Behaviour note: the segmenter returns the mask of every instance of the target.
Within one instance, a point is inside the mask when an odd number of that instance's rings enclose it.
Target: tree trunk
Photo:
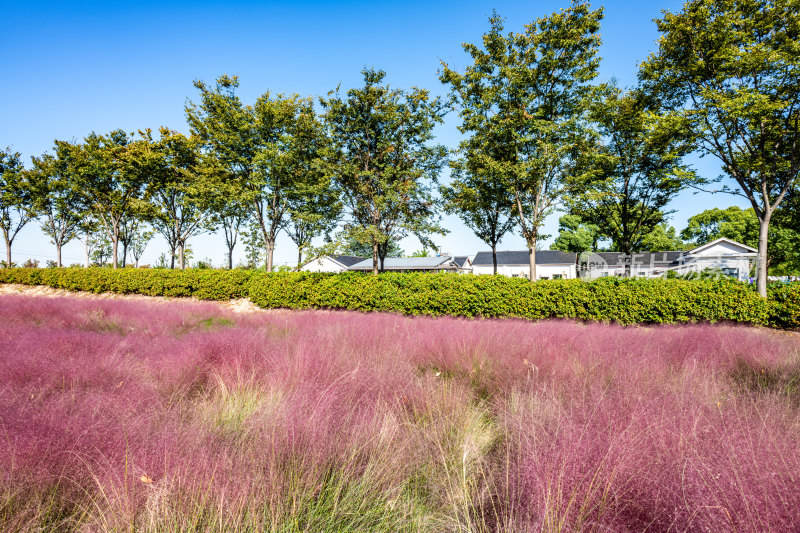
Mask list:
[[[298,272],[301,268],[302,266],[302,248],[298,248],[298,259],[297,268]]]
[[[536,269],[535,248],[535,244],[529,246],[529,269],[530,281],[536,281]]]
[[[118,268],[118,258],[119,238],[115,236],[112,241],[113,248],[112,253],[112,260],[113,268],[116,269]]]
[[[170,269],[174,269],[175,267],[176,247],[177,246],[172,246],[171,249],[171,255],[170,253],[171,260],[170,265]]]
[[[57,252],[57,259],[56,264],[57,262],[57,267],[61,268],[62,266],[62,247],[60,244],[56,244]]]
[[[11,256],[11,241],[6,237],[5,241],[6,243],[7,259],[7,263],[6,268],[10,268],[12,267]]]
[[[771,213],[765,211],[763,218],[759,217],[759,232],[758,249],[756,263],[757,289],[758,293],[763,297],[767,297],[767,285],[768,265],[767,261],[768,243],[768,235]]]
[[[123,248],[122,263],[121,267],[125,268],[127,263],[127,251],[128,245],[126,241],[123,241]]]
[[[179,245],[179,262],[180,268],[181,270],[185,270],[185,243],[181,242]]]
[[[91,235],[89,230],[87,230],[86,235],[86,242],[85,246],[86,252],[86,268],[90,268],[90,235]]]
[[[492,251],[493,267],[493,274],[497,276],[497,260],[496,247],[496,243],[493,242],[491,246]]]
[[[273,240],[267,240],[267,250],[266,269],[268,273],[273,272],[273,257],[274,253],[275,241]]]
[[[372,271],[373,275],[378,276],[378,244],[377,240],[374,236],[372,245],[373,251],[373,266]]]
[[[228,249],[228,266],[229,270],[232,270],[233,266],[233,262],[232,258],[233,252],[233,246],[229,246]]]

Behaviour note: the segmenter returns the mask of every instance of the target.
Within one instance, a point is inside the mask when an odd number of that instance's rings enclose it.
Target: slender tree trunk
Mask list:
[[[373,250],[373,266],[372,271],[373,275],[378,276],[378,255],[379,257],[378,248],[378,243],[376,237],[373,236],[372,248]]]
[[[57,243],[56,242],[57,254],[57,267],[61,268],[62,266],[62,248],[61,244]]]
[[[118,269],[118,256],[119,240],[118,236],[114,236],[112,244],[113,248],[112,253],[112,264],[114,269]]]
[[[7,259],[7,263],[6,268],[10,268],[12,267],[11,254],[11,240],[10,240],[6,237],[5,241],[6,243]]]
[[[174,269],[175,267],[176,247],[177,246],[171,246],[171,252],[170,256],[171,258],[170,269]]]
[[[275,242],[272,238],[267,241],[267,249],[266,268],[267,272],[273,272],[273,259]]]
[[[302,265],[302,256],[303,256],[302,252],[302,248],[298,247],[298,258],[297,269],[298,271],[301,269]]]
[[[763,213],[763,218],[759,217],[760,224],[759,229],[758,249],[756,262],[757,288],[759,294],[763,297],[767,297],[767,286],[768,264],[767,260],[768,254],[768,237],[769,225],[772,213],[767,211]]]
[[[123,243],[122,265],[121,265],[123,268],[126,267],[127,261],[127,250],[128,246],[127,242],[123,241]]]
[[[497,261],[496,246],[496,242],[492,242],[491,247],[492,251],[493,267],[493,274],[497,276]]]
[[[532,245],[529,244],[529,269],[530,281],[536,281],[536,270],[535,247],[535,243]]]
[[[232,258],[233,252],[233,246],[228,246],[228,266],[229,270],[232,270],[233,266],[233,262]]]
[[[181,242],[178,246],[179,252],[179,261],[180,269],[183,270],[185,269],[185,243]]]
[[[87,230],[86,235],[85,250],[86,248],[86,268],[90,268],[90,243],[91,235],[89,230]]]

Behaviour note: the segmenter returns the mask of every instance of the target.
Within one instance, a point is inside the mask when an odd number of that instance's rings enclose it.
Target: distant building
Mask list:
[[[434,272],[458,272],[460,268],[452,256],[437,256],[433,257],[422,257],[384,258],[383,271],[400,272],[417,272],[421,271]],[[373,267],[373,261],[371,257],[348,267],[352,271],[371,271]]]
[[[361,257],[345,255],[339,255],[337,256],[323,256],[315,259],[303,265],[299,270],[310,272],[332,272],[337,273],[347,271],[351,266],[365,260]]]
[[[695,274],[707,270],[715,270],[743,281],[748,279],[757,253],[756,249],[729,239],[721,238],[687,251],[640,252],[628,255],[616,252],[588,252],[581,255],[579,266],[580,277],[590,279],[611,276],[660,277],[671,271],[678,275]]]
[[[458,272],[461,273],[471,274],[473,269],[472,265],[472,261],[469,256],[455,256],[452,258],[458,267]]]
[[[577,253],[552,250],[537,250],[535,254],[537,279],[573,279],[577,277]],[[523,277],[528,278],[530,271],[528,250],[521,251],[497,251],[497,274],[512,277]],[[478,275],[493,274],[493,261],[491,251],[482,251],[477,253],[472,262],[472,273]]]

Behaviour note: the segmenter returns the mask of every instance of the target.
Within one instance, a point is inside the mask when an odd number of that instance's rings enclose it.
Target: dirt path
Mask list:
[[[0,284],[0,296],[7,294],[20,294],[41,297],[65,297],[95,299],[109,299],[132,300],[165,303],[177,301],[202,301],[195,298],[178,298],[140,295],[136,294],[100,293],[80,292],[54,288],[40,285],[32,286],[17,284]],[[212,302],[227,310],[239,313],[260,312],[269,312],[270,310],[261,309],[245,298],[235,300]]]

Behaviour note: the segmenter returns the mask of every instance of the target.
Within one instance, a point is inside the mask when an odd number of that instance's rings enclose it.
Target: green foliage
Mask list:
[[[599,63],[600,27],[603,9],[592,10],[589,3],[574,0],[569,7],[526,25],[524,32],[505,35],[501,17],[495,13],[490,19],[491,28],[483,37],[482,47],[467,43],[462,46],[473,62],[460,74],[443,62],[440,80],[449,85],[463,122],[459,129],[467,137],[460,144],[460,151],[467,155],[468,166],[480,169],[481,173],[499,178],[513,200],[510,216],[514,216],[529,248],[535,250],[544,219],[568,193],[568,176],[574,175],[576,155],[582,153],[586,131],[584,117],[590,81],[596,77]],[[535,279],[535,264],[531,264],[530,279]]]
[[[69,164],[67,151],[57,144],[55,148],[55,155],[43,154],[41,158],[32,157],[33,169],[29,174],[31,201],[34,212],[43,219],[42,229],[56,247],[57,253],[57,266],[62,266],[61,257],[62,247],[76,237],[81,229],[85,214],[85,208],[82,204],[82,193],[74,187],[75,176],[71,174],[74,170]]]
[[[676,251],[683,250],[685,246],[684,242],[679,237],[675,228],[664,221],[651,229],[651,231],[642,237],[638,250],[643,251]]]
[[[667,118],[676,130],[683,130],[694,136],[698,150],[719,159],[724,172],[738,184],[738,190],[722,189],[748,198],[760,223],[757,273],[759,293],[766,297],[768,231],[771,219],[786,194],[796,187],[800,163],[797,152],[800,135],[800,52],[797,42],[800,31],[800,0],[755,1],[751,0],[689,0],[678,13],[664,12],[663,18],[655,20],[661,35],[658,49],[642,66],[640,76],[650,90],[659,95],[671,110]]]
[[[205,300],[223,300],[247,298],[249,289],[249,282],[256,272],[245,270],[228,270],[194,269],[179,270],[163,269],[144,269],[76,268],[71,267],[56,269],[8,269],[0,278],[1,283],[17,283],[29,285],[45,285],[56,288],[97,293],[110,292],[124,294],[139,294],[153,296],[180,297],[194,297]]]
[[[440,145],[429,146],[435,125],[442,123],[445,110],[440,98],[431,98],[428,91],[416,88],[409,91],[394,89],[384,83],[385,71],[364,68],[364,87],[349,90],[344,98],[337,91],[320,100],[325,112],[324,118],[337,153],[330,162],[334,179],[341,191],[347,214],[346,233],[348,238],[371,246],[370,254],[373,258],[373,272],[377,274],[380,259],[386,257],[388,244],[412,233],[426,245],[432,245],[429,235],[447,233],[438,224],[440,217],[432,191],[446,157],[446,149]]]
[[[554,250],[559,250],[581,254],[586,251],[599,251],[598,247],[598,243],[602,236],[600,235],[598,226],[584,222],[578,215],[566,214],[559,218],[559,233],[554,242],[550,248]]]
[[[669,121],[661,120],[658,115],[661,111],[658,100],[640,89],[626,92],[610,84],[598,92],[603,96],[592,104],[589,117],[597,127],[595,147],[582,157],[589,172],[578,173],[573,185],[576,193],[568,199],[571,213],[578,215],[586,222],[598,226],[600,233],[611,240],[613,249],[629,254],[642,250],[667,249],[673,248],[654,248],[642,242],[665,221],[670,212],[665,210],[668,203],[684,188],[701,182],[689,168],[681,164],[682,158],[694,148],[691,141]]]
[[[159,269],[69,268],[13,268],[0,271],[0,283],[43,285],[69,290],[175,297],[194,297],[206,300],[228,300],[248,297],[259,307],[302,309],[315,308],[394,312],[411,315],[449,316],[539,320],[557,318],[632,324],[727,321],[787,328],[800,328],[800,283],[770,285],[770,299],[762,299],[750,286],[725,278],[687,280],[675,279],[603,278],[594,281],[572,280],[547,280],[531,283],[525,279],[500,276],[467,276],[455,274],[388,273],[375,276],[356,272],[340,274],[299,272],[267,273],[245,269],[223,270],[202,268],[181,270]]]
[[[25,184],[26,175],[20,160],[20,153],[12,152],[9,147],[4,150],[0,150],[0,225],[6,245],[7,257],[6,265],[12,264],[11,255],[11,246],[15,237],[19,232],[34,216],[31,195],[31,188]]]
[[[251,288],[250,298],[255,304],[264,307],[355,309],[365,311],[385,311],[416,315],[448,315],[470,317],[515,317],[536,320],[552,318],[566,318],[627,324],[702,321],[730,321],[762,324],[767,320],[768,306],[749,286],[728,280],[707,280],[697,281],[606,278],[589,282],[578,280],[550,280],[531,283],[524,279],[499,276],[464,276],[452,274],[384,274],[376,277],[355,273],[336,274],[295,273],[284,276],[261,277]]]
[[[211,88],[201,81],[196,81],[195,86],[200,92],[200,102],[187,104],[186,113],[193,134],[200,139],[207,150],[213,153],[214,167],[221,171],[233,196],[249,211],[250,217],[262,231],[266,254],[267,271],[272,269],[274,247],[278,234],[286,228],[290,221],[289,215],[294,214],[294,221],[321,222],[313,214],[320,214],[318,210],[298,206],[298,200],[314,198],[330,192],[330,183],[324,162],[328,154],[328,140],[315,112],[312,98],[303,98],[296,94],[290,95],[263,93],[252,106],[245,106],[235,92],[239,85],[238,77],[221,76]],[[326,204],[322,216],[331,215]],[[232,226],[226,226],[226,239]],[[306,227],[305,232],[319,229]]]
[[[769,319],[769,325],[775,327],[796,329],[800,328],[800,283],[795,282],[791,283],[770,283],[768,287],[768,298],[771,303],[771,313]]]

